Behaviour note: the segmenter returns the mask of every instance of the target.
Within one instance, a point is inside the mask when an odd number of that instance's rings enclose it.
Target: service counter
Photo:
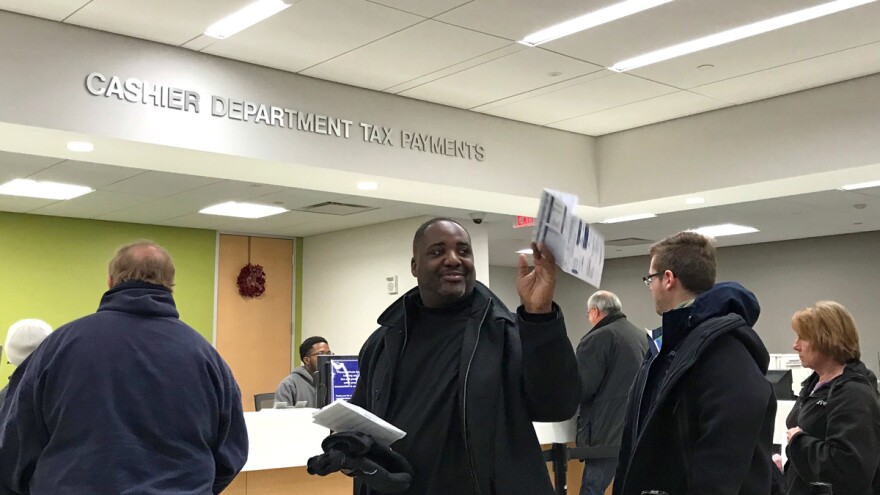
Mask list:
[[[292,495],[303,494],[350,495],[352,491],[352,479],[339,473],[325,477],[309,476],[305,467],[309,458],[322,453],[321,442],[329,434],[329,430],[312,423],[313,409],[265,409],[259,412],[244,412],[250,443],[248,460],[242,472],[224,493],[231,495],[272,495],[279,494]],[[575,422],[571,420],[563,423],[534,423],[540,444],[567,443],[573,441],[575,433]]]
[[[242,472],[224,493],[231,495],[295,495],[299,494],[348,495],[352,493],[352,479],[339,473],[325,477],[311,476],[307,474],[305,466],[309,458],[322,452],[320,445],[323,439],[329,434],[329,430],[312,423],[313,409],[268,409],[262,411],[245,413],[250,443],[249,458]],[[560,423],[534,423],[539,442],[546,447],[553,443],[574,444],[576,426],[574,419]],[[774,435],[774,443],[785,445],[785,419],[793,405],[794,401],[779,401],[777,411]],[[580,461],[570,461],[568,472],[568,493],[578,493],[583,465]]]

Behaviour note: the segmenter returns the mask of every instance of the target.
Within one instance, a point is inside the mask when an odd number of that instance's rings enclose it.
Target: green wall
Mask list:
[[[4,279],[0,286],[0,346],[4,342],[9,326],[20,318],[36,318],[45,320],[54,328],[95,311],[102,295],[107,289],[107,264],[119,246],[138,240],[147,239],[157,242],[171,253],[176,269],[176,281],[174,296],[182,319],[212,342],[213,320],[216,232],[209,230],[179,228],[0,212],[0,265]],[[0,386],[5,384],[14,367],[7,362],[4,350],[0,367]]]

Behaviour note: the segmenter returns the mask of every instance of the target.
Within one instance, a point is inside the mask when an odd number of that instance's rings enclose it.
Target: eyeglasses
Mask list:
[[[662,276],[665,272],[656,272],[641,278],[646,286],[646,287],[650,287],[651,284],[653,279],[658,276]]]
[[[334,355],[333,352],[329,351],[319,351],[317,352],[308,354],[304,357],[318,356],[325,355]]]

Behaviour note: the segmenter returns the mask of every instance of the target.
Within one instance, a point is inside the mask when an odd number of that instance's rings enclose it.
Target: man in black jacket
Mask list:
[[[576,361],[559,308],[552,301],[556,278],[553,256],[533,245],[535,268],[530,272],[524,256],[520,258],[517,286],[523,305],[513,315],[487,287],[475,281],[474,261],[469,233],[455,220],[437,218],[424,223],[414,235],[411,269],[419,284],[390,306],[379,318],[380,327],[367,341],[359,354],[360,376],[352,401],[406,431],[408,435],[391,446],[409,460],[415,473],[408,495],[464,495],[553,494],[532,421],[562,421],[575,415],[580,387]],[[359,495],[374,493],[356,478],[354,490]]]
[[[580,339],[576,352],[582,383],[582,394],[577,426],[577,446],[586,449],[585,455],[586,459],[580,495],[602,495],[614,477],[624,424],[628,392],[648,350],[650,340],[646,331],[637,327],[627,320],[617,295],[607,291],[598,291],[589,297],[587,304],[587,316],[593,328]]]
[[[8,420],[0,429],[0,494],[67,495],[118,494],[160,495],[172,493],[198,495],[218,494],[235,478],[247,459],[248,441],[239,389],[229,368],[212,346],[194,330],[179,320],[172,294],[175,270],[168,252],[152,242],[141,242],[122,247],[110,263],[108,286],[96,313],[66,324],[50,334],[30,357],[24,374],[11,382],[4,409]]]
[[[736,283],[715,283],[715,248],[712,241],[695,232],[682,232],[652,245],[649,274],[642,279],[650,289],[658,315],[662,315],[662,327],[655,330],[653,343],[631,391],[618,467],[614,482],[614,495],[638,495],[645,490],[662,490],[674,495],[765,495],[771,493],[771,449],[776,403],[771,386],[764,376],[769,363],[769,353],[752,327],[761,310],[754,295]]]

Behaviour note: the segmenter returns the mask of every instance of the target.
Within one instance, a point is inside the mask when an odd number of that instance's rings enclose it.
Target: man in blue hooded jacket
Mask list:
[[[69,495],[132,494],[210,495],[220,493],[233,479],[247,460],[248,442],[239,389],[228,366],[206,340],[179,319],[173,298],[174,267],[169,253],[152,242],[139,242],[121,248],[109,264],[109,287],[96,312],[56,329],[29,357],[25,372],[12,380],[4,407],[8,420],[0,429],[0,494]]]
[[[614,495],[638,495],[647,490],[660,490],[677,495],[709,494],[716,495],[768,495],[771,491],[771,451],[776,402],[771,386],[764,376],[769,363],[769,353],[752,327],[761,312],[755,295],[736,283],[715,283],[715,248],[711,240],[695,232],[682,232],[655,243],[650,249],[651,259],[649,273],[643,280],[651,291],[657,313],[662,316],[662,326],[653,332],[653,342],[630,393],[626,423],[614,485]]]

